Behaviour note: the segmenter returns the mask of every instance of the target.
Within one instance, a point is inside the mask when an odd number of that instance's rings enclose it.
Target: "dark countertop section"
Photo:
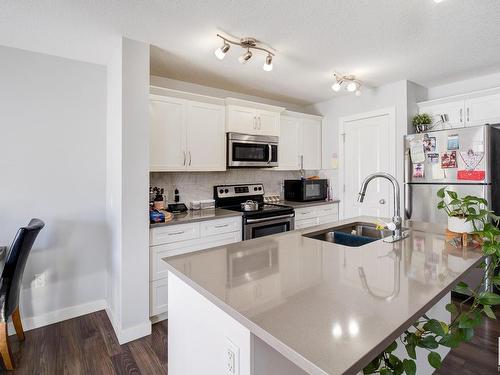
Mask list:
[[[241,212],[234,211],[218,208],[213,209],[195,210],[189,210],[183,213],[174,214],[174,219],[168,222],[150,224],[150,228],[154,228],[171,225],[182,224],[225,218],[242,216]]]

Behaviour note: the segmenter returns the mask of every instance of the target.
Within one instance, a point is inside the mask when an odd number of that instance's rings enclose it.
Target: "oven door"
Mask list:
[[[294,214],[288,214],[268,218],[246,219],[244,226],[243,240],[247,240],[251,239],[284,232],[294,230]]]
[[[228,136],[228,148],[227,152],[228,158],[228,167],[274,167],[278,166],[278,144],[273,141],[275,137],[268,137],[273,139],[268,141],[263,137],[247,135],[238,135],[238,137],[232,138]]]

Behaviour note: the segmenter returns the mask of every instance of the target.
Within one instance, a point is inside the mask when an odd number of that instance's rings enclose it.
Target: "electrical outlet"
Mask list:
[[[225,375],[239,375],[239,348],[230,340],[226,338],[226,346],[225,350],[226,362],[226,371]]]
[[[45,285],[45,273],[40,273],[42,274],[35,274],[34,277],[32,285],[32,287],[37,288],[44,287]]]

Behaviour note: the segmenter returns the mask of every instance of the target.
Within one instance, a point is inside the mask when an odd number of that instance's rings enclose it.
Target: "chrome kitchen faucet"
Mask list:
[[[384,178],[390,181],[392,185],[393,189],[394,205],[394,211],[392,219],[392,223],[388,224],[388,229],[393,230],[393,235],[389,237],[383,239],[384,242],[393,242],[398,241],[408,236],[407,232],[402,232],[401,223],[402,223],[402,219],[400,215],[400,188],[398,183],[396,179],[391,175],[387,173],[383,172],[377,172],[379,173],[374,173],[366,177],[361,186],[360,191],[358,195],[358,202],[363,203],[366,192],[367,187],[370,181],[376,178]]]

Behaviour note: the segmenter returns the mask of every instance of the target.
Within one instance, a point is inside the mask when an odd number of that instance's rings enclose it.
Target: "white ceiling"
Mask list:
[[[432,86],[500,70],[500,49],[498,45],[500,34],[500,0],[445,0],[438,4],[431,0],[291,0],[284,1],[256,0],[152,0],[148,1],[116,0],[79,1],[75,0],[2,0],[0,4],[0,44],[103,64],[108,61],[113,44],[121,34],[160,47],[152,49],[152,73],[178,79],[299,104],[306,104],[326,100],[335,95],[330,88],[332,70],[355,74],[370,87],[402,79],[408,79],[426,86]],[[273,72],[262,71],[263,56],[259,56],[245,66],[237,63],[238,49],[234,45],[223,61],[215,59],[213,51],[221,44],[215,34],[219,30],[238,36],[254,36],[278,50]]]

